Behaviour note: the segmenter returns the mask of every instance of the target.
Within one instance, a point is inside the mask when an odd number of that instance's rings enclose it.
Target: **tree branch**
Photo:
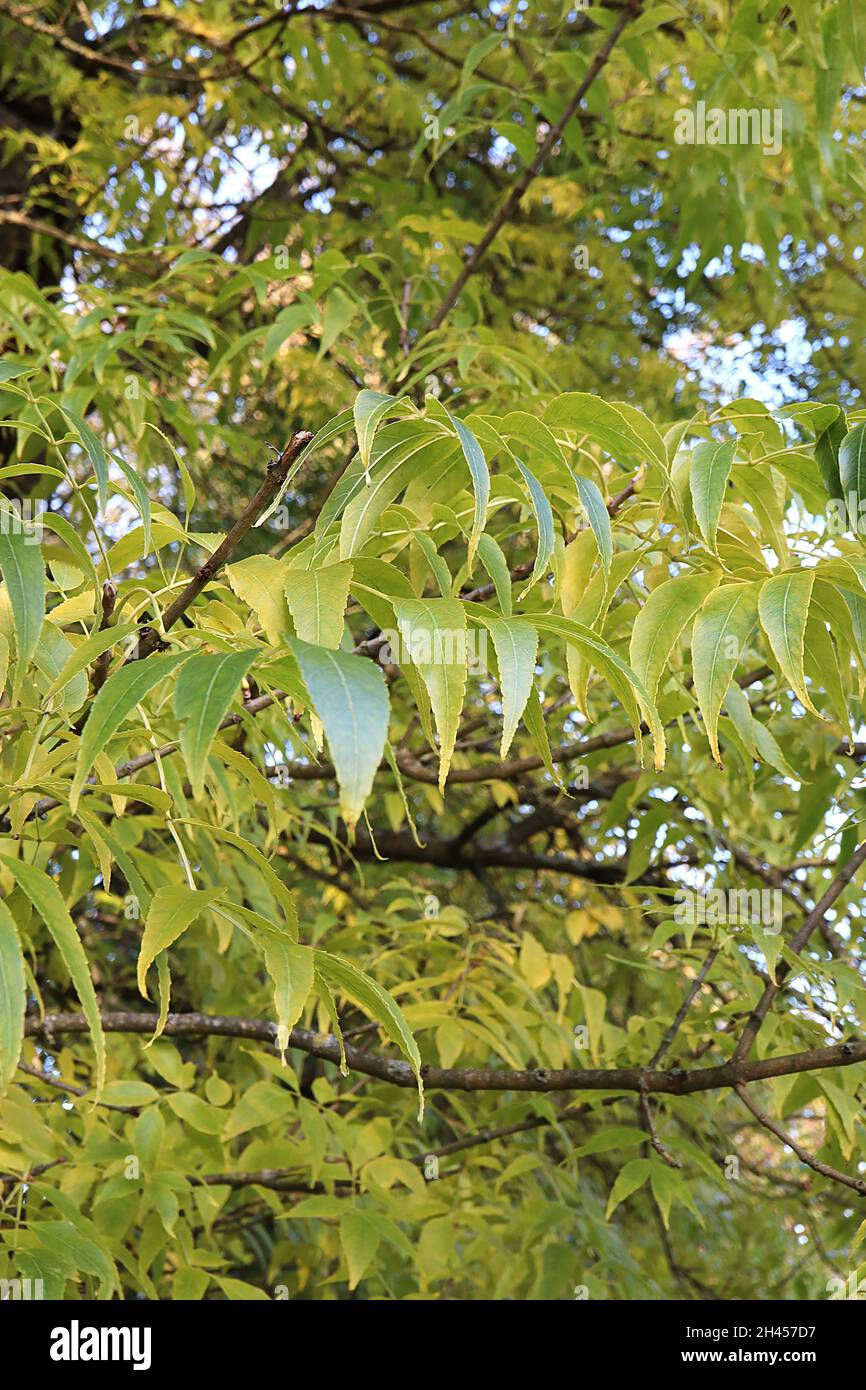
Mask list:
[[[775,1077],[856,1064],[866,1060],[866,1041],[853,1041],[800,1053],[751,1061],[731,1061],[715,1067],[687,1071],[677,1068],[666,1071],[638,1068],[533,1070],[422,1067],[422,1077],[428,1089],[471,1091],[510,1091],[533,1092],[614,1090],[681,1095],[728,1088]],[[163,1032],[168,1036],[221,1036],[255,1040],[276,1045],[277,1025],[270,1021],[233,1017],[169,1013]],[[402,1087],[413,1088],[417,1084],[409,1062],[381,1057],[347,1045],[344,1052],[350,1070]],[[89,1033],[89,1025],[82,1014],[60,1013],[25,1020],[25,1035],[45,1038],[50,1043],[55,1034]],[[337,1064],[341,1061],[338,1038],[296,1028],[291,1031],[288,1046]],[[101,1014],[103,1029],[107,1032],[150,1034],[157,1028],[157,1014],[114,1011]]]
[[[182,616],[208,583],[216,574],[255,522],[276,496],[286,479],[292,464],[313,437],[308,431],[302,431],[295,434],[275,464],[269,468],[265,481],[220,545],[200,568],[182,592],[162,615],[162,631],[167,632]],[[130,659],[143,659],[162,646],[160,634],[151,628],[139,642],[137,651]]]

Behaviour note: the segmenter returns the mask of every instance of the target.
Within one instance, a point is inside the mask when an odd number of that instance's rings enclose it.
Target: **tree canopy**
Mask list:
[[[862,1269],[866,1187],[863,764],[866,753],[866,407],[863,403],[865,17],[856,0],[452,4],[393,0],[258,7],[241,0],[0,4],[0,781],[0,1279],[41,1279],[46,1298],[662,1299],[823,1298]]]

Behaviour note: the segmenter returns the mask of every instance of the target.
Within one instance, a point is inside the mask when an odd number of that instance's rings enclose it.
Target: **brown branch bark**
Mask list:
[[[866,841],[864,841],[833,880],[823,896],[808,915],[788,944],[789,952],[798,957],[807,944],[813,932],[850,882],[866,859]],[[768,982],[758,1003],[750,1016],[735,1050],[734,1057],[737,1061],[747,1056],[768,1012],[792,968],[788,962],[782,961],[776,971],[775,979]]]
[[[422,1067],[425,1088],[446,1090],[543,1092],[614,1090],[681,1095],[728,1088],[770,1078],[866,1062],[866,1041],[856,1041],[768,1059],[731,1061],[715,1067],[686,1070],[675,1068],[665,1071],[636,1067],[630,1068],[546,1070]],[[219,1036],[250,1039],[276,1045],[277,1026],[270,1021],[234,1017],[169,1013],[164,1031],[167,1036]],[[351,1071],[409,1089],[417,1085],[409,1062],[383,1057],[346,1045],[346,1062]],[[83,1014],[59,1013],[25,1020],[25,1035],[52,1039],[55,1035],[90,1032]],[[339,1065],[340,1051],[338,1038],[296,1028],[290,1032],[289,1046]],[[158,1021],[155,1014],[111,1010],[101,1015],[105,1032],[152,1034]]]
[[[853,1189],[861,1195],[866,1194],[866,1181],[850,1176],[815,1158],[753,1101],[745,1087],[739,1085],[734,1088],[739,1098],[760,1124],[791,1149],[804,1164],[819,1174]]]
[[[537,177],[595,80],[606,64],[618,40],[629,23],[638,16],[642,8],[642,0],[630,0],[605,40],[595,54],[585,75],[559,119],[550,130],[533,161],[518,180],[444,296],[428,327],[428,332],[433,332],[441,326],[456,303],[467,282],[477,270],[488,249],[500,231],[512,218],[531,183]]]
[[[179,620],[211,579],[215,576],[257,519],[271,503],[284,483],[293,462],[313,437],[308,431],[296,433],[275,464],[269,469],[264,482],[230,530],[220,545],[200,568],[189,583],[162,615],[162,629],[165,633]],[[151,629],[140,641],[132,660],[145,658],[161,646],[161,636],[155,629]]]

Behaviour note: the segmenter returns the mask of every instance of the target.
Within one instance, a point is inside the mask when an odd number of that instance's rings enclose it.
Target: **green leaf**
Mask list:
[[[79,672],[83,671],[104,652],[114,645],[121,642],[138,630],[134,622],[98,630],[75,647],[52,682],[44,697],[46,701],[67,686]]]
[[[339,559],[348,560],[359,552],[372,533],[379,517],[411,480],[450,461],[456,454],[454,439],[434,432],[427,426],[419,427],[418,422],[396,422],[381,432],[376,440],[375,457],[367,484],[359,459],[355,478],[350,481],[350,470],[344,475],[346,492],[342,496],[335,487],[332,497],[340,497],[345,508],[341,521]],[[324,507],[317,526],[317,532],[328,514]]]
[[[290,305],[280,311],[265,336],[261,356],[262,368],[268,367],[285,341],[300,329],[310,324],[315,316],[311,306],[301,303]]]
[[[545,575],[554,547],[554,523],[552,510],[546,494],[533,473],[518,460],[515,460],[527,487],[538,530],[537,550],[533,570],[519,597],[523,599],[537,581]]]
[[[774,576],[763,583],[759,594],[758,607],[760,621],[783,673],[803,705],[811,712],[821,717],[812,703],[805,684],[804,661],[804,638],[815,574],[814,570],[803,569]]]
[[[315,958],[312,950],[287,940],[270,937],[263,946],[265,963],[274,987],[274,1004],[278,1024],[277,1047],[284,1061],[291,1029],[300,1017],[314,984]]]
[[[614,1210],[619,1205],[642,1186],[648,1180],[653,1165],[649,1159],[639,1158],[630,1161],[621,1169],[615,1181],[609,1197],[604,1219],[609,1220]]]
[[[545,410],[545,421],[551,428],[562,427],[576,431],[598,445],[625,467],[638,468],[650,462],[666,477],[668,472],[667,455],[663,439],[656,428],[642,412],[623,402],[609,402],[587,393],[569,392],[557,397]]]
[[[233,591],[243,603],[253,610],[270,644],[277,646],[284,642],[290,632],[284,590],[285,579],[287,572],[286,562],[267,555],[255,555],[227,567],[225,573]]]
[[[711,551],[715,551],[718,526],[736,449],[735,442],[718,443],[709,441],[697,445],[694,450],[690,475],[690,486],[695,516],[706,545]]]
[[[350,832],[355,827],[368,797],[382,756],[388,729],[389,707],[387,689],[381,668],[370,659],[314,646],[294,638],[290,644],[296,655],[313,706],[322,723],[339,782],[343,815]]]
[[[353,413],[358,442],[358,451],[365,471],[369,476],[370,456],[377,427],[390,411],[399,404],[394,396],[365,388],[359,392],[354,402]]]
[[[840,410],[832,423],[818,434],[815,443],[815,459],[821,473],[829,499],[841,499],[844,495],[843,487],[840,475],[839,456],[840,447],[847,434],[847,423],[844,415]]]
[[[183,666],[176,683],[174,699],[175,715],[182,723],[180,742],[195,798],[202,798],[204,791],[204,780],[210,748],[214,737],[244,676],[256,655],[254,649],[224,654],[201,653],[190,656]]]
[[[324,310],[318,355],[319,359],[327,352],[356,316],[360,308],[358,303],[337,286],[330,291],[327,297]]]
[[[45,615],[46,597],[45,565],[35,532],[17,522],[8,527],[4,516],[4,524],[0,529],[0,565],[11,604],[15,627],[15,643],[18,666],[17,679],[19,683],[29,665],[39,639]]]
[[[507,561],[501,548],[494,538],[486,533],[479,537],[477,553],[495,587],[497,597],[504,617],[509,618],[512,613],[511,577]]]
[[[182,935],[210,904],[222,895],[224,891],[221,887],[197,890],[185,885],[171,885],[159,889],[153,896],[142,936],[137,965],[137,984],[141,996],[147,999],[146,979],[147,971],[157,956]]]
[[[613,541],[610,517],[602,493],[594,482],[575,474],[575,479],[581,503],[584,509],[597,542],[603,569],[605,574],[609,574],[613,551]]]
[[[33,656],[33,667],[46,682],[53,683],[76,650],[53,622],[45,622]],[[47,696],[42,697],[53,711],[61,709],[69,713],[76,711],[84,704],[88,694],[87,676],[79,670],[65,686],[61,695],[53,697],[49,705]],[[36,683],[39,687],[42,683],[37,677]]]
[[[474,501],[474,518],[468,546],[467,560],[471,566],[480,537],[484,530],[486,522],[490,491],[490,476],[483,452],[475,436],[469,426],[446,410],[447,415],[454,427],[470,472],[473,487]]]
[[[340,1239],[345,1256],[348,1269],[348,1287],[350,1291],[355,1289],[361,1280],[375,1257],[380,1241],[379,1231],[362,1211],[347,1211],[342,1216],[340,1222]]]
[[[681,633],[718,583],[718,573],[703,574],[683,574],[664,582],[652,591],[635,619],[630,643],[629,663],[652,699],[656,698],[659,682]]]
[[[97,754],[105,749],[108,741],[140,701],[182,662],[188,658],[188,652],[178,654],[157,655],[141,660],[128,662],[115,671],[98,693],[91,707],[89,716],[83,730],[69,800],[70,810],[74,813],[82,790]]]
[[[843,439],[839,447],[838,464],[842,495],[852,521],[855,525],[862,515],[861,506],[866,500],[866,423],[862,423],[853,428]]]
[[[538,635],[536,629],[528,621],[518,618],[511,620],[487,620],[487,626],[494,644],[499,670],[503,710],[503,722],[500,752],[500,758],[505,759],[515,735],[518,723],[529,698],[534,682]]]
[[[75,989],[91,1034],[97,1063],[96,1094],[97,1100],[102,1091],[105,1079],[106,1062],[104,1038],[97,1001],[84,948],[58,888],[48,875],[24,861],[0,854],[0,861],[7,867],[19,886],[30,900],[53,940]]]
[[[398,1046],[407,1058],[416,1078],[419,1098],[419,1123],[424,1117],[424,1095],[421,1074],[421,1060],[417,1045],[403,1013],[389,993],[372,978],[341,957],[319,950],[315,950],[316,970],[321,975],[328,987],[352,999],[380,1024],[387,1037]]]
[[[757,617],[757,583],[726,584],[709,595],[695,621],[692,643],[692,663],[696,695],[714,759],[721,765],[717,733],[719,714],[732,678]]]
[[[467,673],[466,617],[464,607],[457,599],[401,599],[393,605],[403,644],[423,680],[429,695],[439,740],[439,790],[443,791],[454,748],[465,693]]]
[[[344,626],[344,617],[353,570],[352,562],[341,562],[307,570],[289,568],[285,574],[284,591],[297,635],[302,641],[337,649],[342,638]]]
[[[152,541],[152,512],[150,498],[146,487],[134,469],[130,467],[118,453],[113,452],[112,457],[126,478],[136,503],[138,511],[142,521],[143,541],[143,550],[145,554],[149,553]]]
[[[99,438],[81,417],[64,407],[59,407],[77,435],[91,462],[97,480],[99,511],[103,515],[107,504],[109,481],[109,470],[104,448]]]
[[[25,965],[16,922],[4,901],[0,900],[0,1096],[4,1092],[15,1074],[23,1045],[26,992]]]

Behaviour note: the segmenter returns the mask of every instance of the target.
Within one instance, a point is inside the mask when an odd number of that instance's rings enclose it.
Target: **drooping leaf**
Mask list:
[[[223,888],[193,889],[186,884],[161,887],[153,896],[142,936],[136,969],[138,990],[147,999],[146,978],[149,967],[160,953],[164,951],[182,935],[211,903],[215,902],[223,893]]]
[[[239,652],[214,654],[202,653],[193,655],[183,664],[176,683],[174,700],[175,714],[182,724],[180,743],[196,799],[202,798],[208,757],[213,739],[256,653],[251,649]]]
[[[14,616],[15,645],[19,683],[34,653],[44,621],[46,601],[46,586],[45,567],[36,532],[23,524],[8,525],[4,516],[4,524],[0,528],[0,565]]]
[[[838,466],[842,495],[853,521],[857,521],[862,516],[861,505],[866,499],[866,421],[856,426],[845,435],[838,448]]]
[[[736,445],[732,441],[721,443],[707,441],[696,446],[693,453],[690,477],[690,488],[696,519],[705,543],[711,551],[715,551],[718,526],[735,455]]]
[[[105,1043],[97,1000],[84,947],[57,886],[48,875],[29,863],[0,853],[0,860],[13,875],[17,883],[29,899],[52,939],[64,964],[79,1000],[90,1032],[96,1059],[96,1098],[100,1095],[105,1081],[106,1067]]]
[[[696,694],[714,759],[721,762],[717,736],[719,714],[729,686],[757,616],[757,585],[753,583],[727,584],[710,593],[696,619],[693,632],[692,659]]]
[[[683,630],[718,583],[718,573],[712,572],[705,574],[683,574],[666,581],[653,590],[636,617],[632,633],[629,652],[629,663],[646,688],[651,698],[655,699],[662,673]]]
[[[94,700],[81,737],[75,771],[70,792],[70,809],[74,813],[82,790],[98,753],[105,748],[107,742],[140,701],[162,680],[187,658],[189,653],[155,655],[143,660],[128,662],[113,673],[100,690]]]
[[[464,607],[458,600],[440,599],[403,599],[394,604],[394,609],[403,644],[423,680],[429,695],[439,739],[439,788],[443,791],[453,753],[466,685],[467,669],[466,619]]]
[[[343,632],[344,616],[353,570],[352,562],[342,562],[305,570],[292,568],[285,572],[285,595],[298,637],[304,641],[327,647],[338,648]]]
[[[295,639],[291,642],[315,711],[322,723],[339,782],[343,814],[350,831],[354,829],[368,797],[382,756],[388,729],[389,705],[387,690],[381,668],[369,658],[324,649]]]
[[[760,621],[783,673],[803,705],[813,713],[819,714],[812,703],[806,687],[804,667],[804,638],[815,574],[814,570],[803,569],[774,576],[764,582],[759,593],[758,606]]]
[[[490,620],[487,625],[495,648],[499,669],[503,711],[500,757],[504,760],[510,747],[534,683],[538,633],[529,622],[518,618],[510,620]]]
[[[263,947],[266,967],[274,987],[274,1005],[278,1024],[277,1047],[284,1061],[291,1030],[300,1017],[314,984],[315,958],[312,949],[284,939],[270,937]]]
[[[613,552],[613,541],[610,517],[602,493],[593,481],[576,474],[575,479],[581,503],[584,509],[597,542],[605,574],[609,573]]]
[[[24,959],[17,925],[5,902],[0,899],[0,1096],[4,1093],[16,1072],[23,1042],[26,987]]]
[[[380,1025],[388,1038],[397,1045],[407,1058],[416,1079],[419,1099],[419,1122],[424,1117],[424,1093],[421,1075],[421,1060],[417,1045],[403,1013],[390,994],[372,978],[343,958],[321,950],[315,950],[316,969],[330,988],[354,1000]]]

